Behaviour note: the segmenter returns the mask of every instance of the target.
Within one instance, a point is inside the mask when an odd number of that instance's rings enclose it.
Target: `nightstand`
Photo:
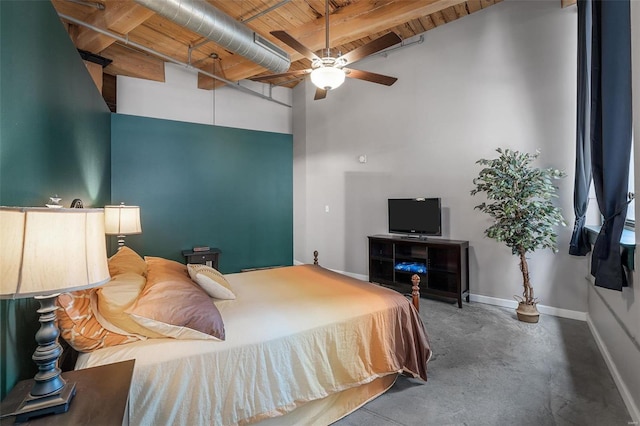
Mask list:
[[[76,382],[76,395],[71,401],[69,409],[66,413],[50,415],[34,418],[18,425],[62,425],[67,426],[92,424],[121,426],[125,415],[135,360],[129,360],[121,362],[85,369],[63,372],[62,377],[68,382]],[[14,411],[20,404],[26,394],[31,390],[33,379],[20,381],[0,404],[0,411],[3,415]],[[15,417],[2,418],[2,425],[12,425],[15,421]]]
[[[219,255],[221,254],[221,250],[217,248],[210,248],[209,250],[203,251],[183,250],[182,254],[185,258],[187,264],[205,264],[217,270],[219,263]]]

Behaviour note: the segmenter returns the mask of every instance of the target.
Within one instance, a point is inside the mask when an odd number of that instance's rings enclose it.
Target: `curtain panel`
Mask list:
[[[604,220],[593,249],[591,267],[591,273],[595,278],[595,285],[611,289],[620,290],[627,285],[620,252],[620,240],[626,217],[629,167],[632,137],[630,8],[629,0],[608,1],[604,0],[579,0],[579,12],[582,7],[586,24],[581,27],[584,32],[578,39],[584,38],[589,60],[590,84],[578,85],[578,99],[588,99],[588,119],[578,120],[578,126],[582,125],[583,131],[588,132],[591,161],[591,172],[599,208]],[[574,198],[579,200],[585,188],[576,186]],[[578,149],[576,165],[580,160],[584,166],[584,147],[581,154]],[[590,36],[587,28],[589,12],[591,16]],[[579,212],[580,204],[576,210],[576,217]],[[590,93],[581,92],[590,89]]]
[[[574,225],[569,251],[570,255],[585,256],[592,250],[585,227],[589,190],[592,178],[591,169],[591,156],[589,132],[591,110],[590,106],[591,58],[591,32],[592,20],[590,4],[585,0],[579,0],[577,5],[578,13],[577,80],[576,151],[576,157],[574,189],[574,212],[575,216]]]

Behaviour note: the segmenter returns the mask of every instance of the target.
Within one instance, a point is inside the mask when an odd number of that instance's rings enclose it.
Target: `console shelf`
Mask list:
[[[468,302],[469,298],[469,241],[462,241],[432,238],[428,239],[423,239],[384,235],[369,236],[369,281],[378,284],[390,287],[402,293],[411,293],[411,277],[416,273],[420,278],[420,294],[458,300],[458,306],[462,308],[462,297]],[[404,263],[410,263],[412,269],[408,271],[397,269]]]

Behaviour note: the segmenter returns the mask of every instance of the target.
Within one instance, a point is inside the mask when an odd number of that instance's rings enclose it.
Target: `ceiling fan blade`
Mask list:
[[[347,64],[360,60],[372,54],[380,51],[401,42],[402,40],[397,34],[390,32],[381,37],[355,49],[341,56],[341,58],[345,59]]]
[[[328,91],[320,88],[317,88],[315,93],[314,100],[318,100],[326,98],[327,92]]]
[[[312,51],[305,46],[300,43],[294,38],[284,31],[279,30],[277,31],[271,31],[270,34],[277,38],[307,58],[311,60],[320,60],[320,58]]]
[[[269,80],[277,78],[287,77],[292,76],[296,76],[309,74],[313,70],[309,69],[305,69],[301,70],[296,70],[283,73],[266,75],[251,77],[250,79],[253,81],[260,81]]]
[[[397,78],[365,71],[360,70],[343,68],[345,72],[347,77],[354,78],[367,81],[384,85],[389,86],[393,85],[398,79]]]

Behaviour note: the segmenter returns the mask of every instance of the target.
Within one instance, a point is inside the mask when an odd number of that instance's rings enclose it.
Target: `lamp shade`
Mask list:
[[[102,209],[55,209],[32,207],[0,207],[0,298],[19,298],[56,293],[94,287],[106,283],[109,279],[104,232],[104,213]]]
[[[122,204],[123,205],[109,205],[104,207],[105,219],[105,233],[108,235],[124,235],[139,234],[142,232],[140,218],[140,206],[130,206]]]
[[[328,90],[334,89],[340,86],[345,80],[345,73],[342,69],[331,66],[325,66],[314,69],[311,73],[310,78],[314,85],[321,89]]]

